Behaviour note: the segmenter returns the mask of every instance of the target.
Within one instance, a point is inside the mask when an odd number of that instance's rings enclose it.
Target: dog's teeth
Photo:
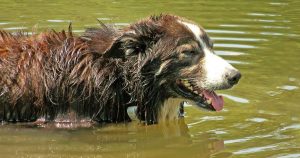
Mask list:
[[[186,85],[190,85],[188,81],[187,80],[183,80],[183,83]]]

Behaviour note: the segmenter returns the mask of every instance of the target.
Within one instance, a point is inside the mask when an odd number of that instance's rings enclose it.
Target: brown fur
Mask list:
[[[172,89],[175,79],[183,77],[193,77],[194,71],[201,72],[201,67],[197,64],[201,59],[201,53],[191,57],[187,57],[181,53],[187,49],[195,49],[199,46],[193,42],[194,36],[188,29],[177,21],[179,17],[168,15],[161,15],[151,17],[140,21],[122,29],[117,29],[102,24],[101,28],[90,28],[81,36],[72,35],[71,26],[68,32],[62,32],[50,31],[29,36],[24,33],[10,33],[0,30],[0,120],[14,122],[34,121],[41,117],[45,117],[46,121],[52,121],[60,114],[75,113],[80,117],[88,117],[95,121],[102,122],[118,122],[131,121],[125,109],[130,106],[137,106],[137,115],[140,120],[144,120],[149,124],[157,122],[159,111],[166,99],[179,96]],[[180,46],[189,43],[189,47]]]
[[[51,31],[37,35],[29,36],[19,33],[16,35],[1,31],[0,46],[1,53],[0,66],[0,80],[1,96],[0,103],[2,120],[13,121],[32,121],[41,116],[45,116],[50,120],[54,119],[57,114],[63,112],[67,112],[73,104],[82,104],[82,107],[75,107],[77,111],[82,111],[81,115],[90,115],[98,111],[90,112],[93,110],[99,110],[99,108],[93,107],[93,103],[96,96],[91,97],[95,91],[101,89],[101,93],[96,95],[105,95],[107,86],[118,79],[113,71],[117,71],[117,66],[118,60],[101,62],[107,59],[99,58],[100,54],[88,50],[88,44],[78,37],[74,37],[70,30],[67,34],[65,31],[59,32]],[[98,72],[96,67],[103,67],[102,74],[94,74]],[[114,81],[102,80],[102,78],[115,78]],[[89,110],[81,110],[77,108],[86,108]],[[108,75],[108,71],[113,72]],[[105,82],[108,85],[104,86]]]

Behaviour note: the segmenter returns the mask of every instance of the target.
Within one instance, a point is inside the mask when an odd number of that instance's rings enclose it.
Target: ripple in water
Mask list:
[[[256,48],[256,46],[249,45],[239,44],[224,44],[220,43],[222,44],[214,44],[215,47],[219,47],[234,48],[246,48],[247,49]]]
[[[280,36],[285,35],[283,33],[271,32],[262,32],[259,34],[264,35],[269,35],[276,36]]]
[[[255,139],[268,138],[274,136],[270,134],[265,134],[267,135],[260,135],[250,136],[242,138],[229,140],[224,141],[224,144],[228,144],[239,143],[247,142],[247,141]]]
[[[4,22],[0,22],[0,25],[6,25],[10,23]]]
[[[269,41],[266,39],[252,38],[244,38],[230,37],[212,37],[213,40],[217,40],[230,41],[245,41],[250,42],[265,41]]]
[[[279,14],[262,13],[249,13],[246,15],[255,16],[268,16],[272,17],[279,16],[283,16]]]
[[[231,60],[225,60],[227,61],[231,64],[245,65],[250,63],[247,62],[239,61]]]
[[[225,30],[217,30],[207,29],[206,32],[211,33],[219,33],[223,34],[221,33],[226,34],[246,34],[248,33],[243,31],[239,31]]]
[[[272,150],[278,146],[275,145],[270,145],[268,146],[256,147],[244,149],[234,152],[232,153],[237,155],[244,154],[248,154],[253,153],[260,152],[268,150],[272,149],[270,150]]]
[[[72,20],[63,20],[55,19],[46,20],[49,21],[47,22],[56,23],[65,23],[63,22],[68,23],[72,22],[70,21]]]
[[[27,27],[11,27],[7,28],[3,28],[3,30],[24,30],[29,28]]]
[[[103,17],[105,18],[97,18],[98,20],[103,21],[108,21],[112,19],[108,18],[107,18]]]
[[[246,53],[241,52],[229,51],[215,50],[217,51],[213,51],[218,55],[223,56],[235,56],[246,55]]]
[[[264,118],[251,118],[246,120],[249,121],[259,123],[265,122],[268,120]]]
[[[287,126],[280,129],[280,131],[281,131],[292,130],[290,129],[295,130],[299,130],[300,128],[300,124],[293,124],[288,126]]]
[[[235,96],[227,94],[220,94],[223,96],[233,101],[240,103],[245,103],[243,104],[248,103],[251,102],[247,99]]]
[[[284,85],[276,88],[284,90],[286,90],[290,91],[298,89],[300,87],[289,85]]]

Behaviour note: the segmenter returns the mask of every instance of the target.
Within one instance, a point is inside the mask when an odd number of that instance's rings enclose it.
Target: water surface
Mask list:
[[[200,111],[193,107],[186,107],[186,117],[178,122],[174,122],[163,125],[143,126],[137,121],[127,124],[96,126],[91,128],[69,129],[61,129],[37,127],[28,127],[12,125],[0,127],[0,151],[1,157],[121,157],[132,158],[169,157],[265,157],[300,158],[300,110],[299,106],[300,88],[300,1],[294,0],[237,0],[207,1],[201,0],[188,2],[181,0],[149,2],[144,0],[114,1],[107,0],[103,1],[91,0],[80,1],[62,0],[57,2],[42,0],[23,1],[19,0],[2,0],[0,7],[0,28],[11,31],[22,29],[30,31],[35,26],[41,31],[51,27],[58,30],[67,28],[68,24],[72,21],[75,32],[80,33],[86,28],[97,26],[97,18],[105,23],[113,23],[121,27],[149,15],[162,13],[173,13],[195,21],[204,27],[215,42],[216,53],[226,59],[242,72],[243,77],[239,85],[230,90],[220,91],[225,97],[225,109],[221,112],[210,112]]]

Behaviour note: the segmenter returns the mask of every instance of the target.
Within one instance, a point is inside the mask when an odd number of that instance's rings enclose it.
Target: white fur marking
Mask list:
[[[198,26],[194,24],[186,22],[180,21],[178,22],[180,22],[186,26],[191,30],[198,41],[201,42],[201,39],[200,38],[202,34],[202,32]]]
[[[220,57],[212,53],[209,49],[205,48],[204,53],[205,53],[204,62],[204,68],[206,72],[206,77],[205,82],[203,86],[207,88],[208,89],[210,89],[214,87],[221,87],[225,83],[227,82],[226,77],[226,73],[227,75],[228,71],[233,71],[231,70],[236,69],[226,61]]]
[[[206,72],[206,75],[204,83],[203,82],[199,83],[202,87],[208,89],[212,89],[220,87],[222,87],[222,85],[227,84],[226,75],[229,71],[235,70],[235,68],[226,61],[220,57],[214,54],[213,52],[206,44],[201,38],[201,36],[203,33],[202,31],[197,25],[190,23],[182,21],[178,21],[188,27],[193,33],[195,37],[199,42],[205,54],[204,61],[204,68]]]

